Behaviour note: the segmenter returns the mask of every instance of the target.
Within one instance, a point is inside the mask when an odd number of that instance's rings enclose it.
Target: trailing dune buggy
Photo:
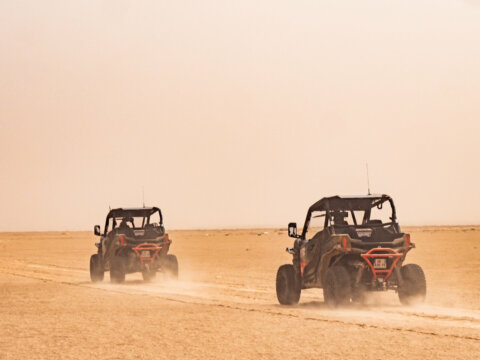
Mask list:
[[[168,253],[171,241],[165,232],[161,210],[156,207],[148,208],[124,208],[113,209],[108,213],[103,234],[101,233],[99,224],[94,227],[94,234],[100,237],[100,241],[94,244],[98,247],[98,252],[90,257],[90,275],[93,282],[103,281],[105,271],[110,271],[110,280],[115,283],[123,282],[127,273],[141,272],[145,281],[153,279],[157,271],[161,271],[174,278],[178,278],[178,264],[176,256]]]
[[[298,303],[302,289],[315,288],[323,288],[324,301],[331,306],[343,305],[351,302],[363,302],[366,291],[383,291],[391,289],[397,291],[401,304],[411,304],[417,301],[423,301],[426,294],[426,282],[424,273],[421,267],[415,264],[403,264],[407,253],[416,246],[411,242],[409,234],[401,232],[396,216],[396,212],[393,200],[387,195],[366,195],[368,196],[348,197],[335,196],[323,198],[311,206],[308,211],[302,233],[297,235],[297,223],[290,223],[288,227],[289,236],[295,238],[294,246],[286,249],[293,257],[293,264],[282,265],[277,272],[276,283],[277,298],[281,304],[289,305]]]

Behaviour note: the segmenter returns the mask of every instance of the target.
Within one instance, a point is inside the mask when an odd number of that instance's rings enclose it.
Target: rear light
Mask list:
[[[347,237],[343,237],[342,240],[342,248],[346,249],[347,251],[351,251],[351,244],[350,246],[348,239],[347,241]]]
[[[123,246],[124,243],[124,238],[123,234],[120,238],[120,241]]]
[[[165,241],[169,241],[169,237],[168,234],[165,234]]]
[[[301,262],[300,265],[301,275],[302,277],[304,273],[304,269],[306,265],[306,264],[305,262]]]
[[[407,251],[410,247],[411,245],[410,234],[406,234],[405,237],[405,241],[404,250]]]

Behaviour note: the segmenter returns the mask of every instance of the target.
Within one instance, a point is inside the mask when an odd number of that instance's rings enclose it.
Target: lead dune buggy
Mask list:
[[[407,254],[415,246],[410,240],[410,235],[402,232],[398,223],[393,199],[386,195],[369,195],[356,197],[346,197],[336,196],[323,198],[309,208],[301,235],[297,235],[297,223],[290,223],[288,227],[289,236],[295,238],[294,246],[286,249],[293,257],[293,264],[282,265],[277,272],[276,287],[277,297],[280,304],[289,305],[298,303],[302,289],[315,288],[323,288],[324,300],[330,306],[345,305],[351,301],[362,303],[367,291],[383,291],[391,289],[397,291],[402,305],[424,300],[426,293],[426,280],[422,268],[415,264],[402,265]]]
[[[153,279],[157,271],[161,271],[174,278],[178,278],[178,264],[176,256],[168,253],[171,241],[165,232],[161,210],[156,207],[148,208],[125,208],[111,209],[107,216],[103,235],[98,224],[94,228],[95,235],[100,236],[100,241],[94,244],[98,247],[98,252],[90,257],[90,274],[92,282],[103,281],[105,271],[110,271],[110,282],[119,283],[124,282],[126,273],[141,272],[145,281]]]

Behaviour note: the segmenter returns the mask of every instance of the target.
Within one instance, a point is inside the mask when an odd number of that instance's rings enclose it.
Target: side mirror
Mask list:
[[[298,237],[297,232],[297,224],[295,223],[289,223],[288,226],[288,236],[291,237],[296,238]]]
[[[97,236],[101,236],[100,227],[100,225],[95,225],[94,228],[94,234]]]

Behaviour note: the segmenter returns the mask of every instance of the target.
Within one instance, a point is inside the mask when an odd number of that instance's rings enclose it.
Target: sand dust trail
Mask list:
[[[463,257],[465,269],[478,262],[478,255],[467,249],[480,243],[480,230],[451,229],[430,231],[421,228],[411,231],[418,244],[410,259],[425,267],[429,290],[426,304],[413,307],[401,306],[395,293],[375,294],[366,306],[350,306],[340,309],[329,309],[324,304],[321,290],[304,290],[300,303],[292,307],[284,307],[277,304],[274,282],[277,267],[291,259],[283,250],[291,241],[280,231],[249,230],[209,231],[208,238],[200,231],[186,231],[172,232],[172,250],[179,258],[181,278],[177,281],[164,281],[161,277],[149,283],[143,282],[140,274],[127,275],[126,284],[110,284],[107,272],[104,282],[93,284],[89,281],[88,258],[94,249],[92,236],[85,233],[70,233],[0,234],[3,250],[0,256],[1,326],[0,351],[12,359],[22,358],[28,350],[39,358],[89,358],[93,355],[111,358],[148,358],[161,352],[160,358],[316,358],[321,354],[323,358],[386,358],[397,348],[402,358],[423,359],[427,356],[442,359],[469,358],[480,352],[480,305],[471,298],[480,298],[480,276],[471,272],[469,277],[464,277],[459,262],[452,262],[451,270],[445,267],[453,258],[450,239],[455,236],[460,247],[455,256]],[[119,329],[123,330],[130,341],[114,338]],[[303,333],[309,341],[291,341]],[[425,243],[436,243],[437,248],[427,251]],[[116,348],[108,347],[108,340],[118,343]]]

